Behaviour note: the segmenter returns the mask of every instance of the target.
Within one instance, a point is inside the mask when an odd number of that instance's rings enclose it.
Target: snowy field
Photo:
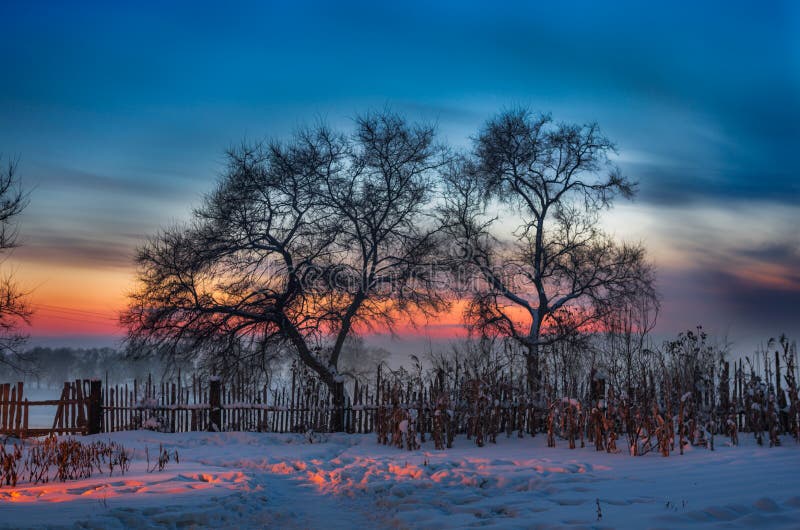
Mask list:
[[[264,528],[565,528],[800,528],[800,448],[787,438],[779,449],[758,448],[746,434],[740,447],[726,447],[719,438],[717,450],[689,449],[684,456],[661,457],[655,454],[638,457],[597,453],[591,448],[568,450],[565,443],[554,449],[544,447],[545,437],[502,439],[481,449],[459,437],[453,450],[435,451],[430,443],[420,451],[408,452],[378,445],[373,435],[329,435],[310,444],[304,436],[245,433],[211,433],[161,434],[141,430],[109,436],[135,452],[131,470],[123,476],[100,475],[88,480],[0,489],[0,527],[15,528]],[[180,464],[170,463],[163,472],[145,472],[144,450],[148,447],[152,458],[160,445],[179,452]],[[109,435],[82,438],[108,440]]]

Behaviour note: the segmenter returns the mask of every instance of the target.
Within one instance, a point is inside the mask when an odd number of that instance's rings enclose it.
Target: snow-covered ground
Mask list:
[[[134,464],[125,476],[98,476],[87,480],[0,489],[0,527],[141,528],[211,527],[216,528],[446,528],[469,527],[512,528],[584,527],[605,528],[800,528],[800,447],[787,438],[782,448],[759,448],[744,434],[741,447],[726,447],[719,438],[717,450],[691,449],[685,454],[664,458],[655,454],[638,457],[597,453],[591,448],[568,450],[565,443],[555,449],[544,447],[545,437],[502,439],[481,449],[461,437],[452,450],[436,451],[429,442],[421,451],[409,452],[378,445],[373,435],[328,435],[312,444],[303,436],[247,433],[210,433],[162,434],[139,430],[109,436],[134,452]],[[155,455],[160,444],[179,453],[180,464],[169,463],[164,472],[146,473],[144,459],[145,446]],[[83,438],[107,440],[109,435]]]

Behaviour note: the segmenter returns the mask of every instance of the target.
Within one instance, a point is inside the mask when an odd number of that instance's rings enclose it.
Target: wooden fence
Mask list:
[[[98,380],[79,380],[65,383],[57,400],[30,401],[24,397],[24,383],[0,384],[0,434],[19,436],[37,436],[47,434],[87,434],[138,429],[149,429],[167,432],[218,431],[299,432],[333,430],[335,419],[342,418],[344,431],[355,433],[372,433],[391,422],[400,423],[404,416],[412,419],[418,433],[431,432],[444,415],[452,417],[452,432],[469,432],[477,421],[490,421],[496,430],[527,432],[542,428],[542,422],[553,402],[561,400],[560,395],[548,396],[548,405],[535,404],[526,390],[522,375],[496,373],[484,378],[460,372],[457,365],[453,373],[442,373],[427,379],[405,375],[387,374],[378,368],[372,381],[349,383],[343,404],[335,406],[327,387],[300,369],[292,370],[289,379],[276,385],[249,382],[242,378],[222,382],[218,378],[179,377],[169,381],[155,382],[152,377],[126,384],[104,385]],[[760,430],[768,423],[767,418],[754,416],[756,406],[768,412],[770,401],[765,391],[758,402],[752,400],[759,392],[749,391],[745,368],[739,360],[730,371],[727,364],[723,373],[727,375],[694,396],[697,407],[705,407],[715,413],[721,430],[728,416],[740,431]],[[784,393],[776,377],[779,429],[796,433],[800,439],[800,409],[796,389]],[[29,410],[37,406],[57,407],[51,428],[29,428]],[[580,389],[577,397],[589,411],[605,394],[605,390]]]
[[[344,420],[345,431],[353,433],[370,433],[375,429],[376,415],[381,406],[389,407],[393,389],[378,370],[375,385],[353,384],[338,411],[326,386],[314,379],[303,378],[292,370],[291,381],[278,387],[235,380],[224,383],[214,378],[203,381],[194,374],[188,382],[179,377],[171,381],[154,382],[152,377],[124,384],[104,385],[98,380],[79,380],[65,383],[59,399],[32,401],[23,396],[24,383],[0,385],[0,434],[22,437],[52,434],[88,434],[140,429],[149,429],[169,432],[214,431],[300,432],[330,430],[337,411]],[[30,407],[55,406],[56,412],[51,427],[30,428],[28,422]],[[430,399],[429,391],[415,392],[410,385],[404,388],[402,399],[428,411],[421,403]]]
[[[397,377],[378,368],[372,381],[355,381],[349,385],[344,402],[338,411],[326,386],[317,380],[303,375],[303,370],[292,371],[290,380],[275,386],[249,383],[241,379],[222,383],[219,379],[202,380],[194,375],[186,382],[180,377],[173,381],[155,383],[151,378],[122,385],[106,386],[103,392],[102,432],[145,428],[171,432],[218,430],[225,431],[286,432],[331,431],[336,412],[342,416],[344,431],[351,433],[374,433],[378,423],[397,410],[412,411],[417,428],[422,432],[432,432],[437,415],[444,413],[454,416],[454,432],[467,432],[480,415],[491,414],[502,431],[532,432],[536,428],[540,429],[549,406],[537,405],[527,390],[523,375],[501,375],[491,380],[483,380],[459,371],[431,379]],[[731,372],[726,397],[719,395],[719,381],[693,396],[698,406],[719,412],[719,419],[730,410],[735,411],[733,419],[739,431],[751,431],[753,419],[747,411],[753,407],[746,388],[747,373],[740,360]],[[582,389],[579,396],[585,407],[606,395],[603,384],[599,389]],[[784,430],[788,430],[788,419],[784,418]]]
[[[29,400],[24,397],[24,382],[18,382],[13,385],[7,383],[0,385],[0,434],[21,437],[27,437],[51,434],[84,434],[100,432],[99,415],[101,408],[99,381],[77,380],[73,382],[65,382],[60,397],[52,400]],[[39,406],[57,407],[51,428],[40,427],[34,428],[29,427],[30,408]]]
[[[22,398],[23,388],[23,382],[18,382],[15,386],[7,383],[0,385],[0,433],[7,434],[15,434],[19,436],[28,429],[29,404],[27,400]]]
[[[297,373],[293,370],[290,382],[279,387],[245,382],[242,378],[224,383],[214,377],[205,382],[194,376],[186,383],[179,377],[173,381],[155,383],[150,376],[147,380],[105,387],[103,391],[103,432],[144,428],[172,432],[183,432],[212,430],[231,431],[286,432],[326,431],[330,429],[335,409],[328,388],[317,381],[301,381]],[[356,383],[351,397],[346,399],[341,409],[347,432],[370,433],[374,427],[374,412],[378,406],[376,391]]]

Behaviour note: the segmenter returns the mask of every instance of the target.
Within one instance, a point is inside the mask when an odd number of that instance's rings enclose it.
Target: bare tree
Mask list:
[[[630,198],[635,188],[608,159],[615,146],[601,134],[597,125],[555,124],[548,115],[534,115],[524,109],[504,112],[487,123],[475,140],[473,153],[450,165],[447,175],[448,188],[442,209],[449,234],[463,245],[457,271],[469,302],[465,317],[472,329],[482,334],[508,336],[520,342],[527,351],[528,386],[536,395],[540,390],[540,347],[558,341],[573,329],[593,329],[604,315],[636,292],[652,288],[652,273],[642,246],[617,243],[599,227],[599,215],[618,196]],[[494,212],[502,210],[510,214],[517,228],[508,230],[509,215],[500,223]]]
[[[383,113],[358,118],[354,134],[340,134],[322,126],[297,133],[288,143],[273,142],[265,146],[243,147],[229,152],[229,167],[214,193],[208,196],[189,226],[171,228],[154,237],[138,254],[139,282],[123,320],[129,329],[129,343],[136,348],[148,348],[172,356],[221,355],[234,351],[262,355],[277,343],[289,345],[301,361],[318,375],[340,404],[343,398],[343,381],[338,367],[349,336],[376,324],[391,327],[397,318],[413,319],[440,309],[445,302],[435,289],[433,270],[424,266],[436,248],[436,230],[425,214],[443,152],[434,142],[434,130],[428,126],[412,126],[395,114]],[[341,429],[341,417],[337,417],[332,428]]]
[[[655,347],[652,343],[650,335],[655,327],[660,307],[660,300],[649,281],[641,283],[639,292],[632,292],[628,298],[619,301],[617,306],[609,309],[602,317],[601,324],[603,335],[599,342],[599,347],[604,355],[604,362],[615,387],[626,391],[629,396],[633,393],[634,379],[650,367]]]
[[[16,370],[25,368],[24,358],[19,349],[28,337],[20,331],[20,326],[28,323],[32,312],[26,300],[26,293],[22,291],[14,280],[13,275],[9,273],[0,280],[0,362]],[[28,204],[28,197],[21,187],[16,174],[16,163],[10,159],[0,174],[0,253],[6,255],[8,251],[17,246],[17,227],[15,223],[17,217]]]

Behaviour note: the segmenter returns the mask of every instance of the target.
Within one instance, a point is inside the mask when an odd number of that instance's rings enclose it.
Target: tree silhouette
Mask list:
[[[152,239],[138,254],[139,284],[122,319],[129,329],[129,344],[133,349],[158,351],[174,358],[181,356],[247,354],[258,358],[279,345],[287,346],[329,386],[336,402],[341,402],[343,389],[338,365],[349,335],[377,324],[391,329],[399,317],[427,314],[442,308],[445,301],[435,288],[435,274],[423,265],[430,262],[438,246],[436,226],[425,214],[445,151],[435,144],[433,127],[411,125],[398,116],[387,112],[359,117],[353,134],[340,134],[322,125],[296,133],[289,142],[240,147],[228,153],[229,166],[214,192],[207,197],[189,225],[167,229]],[[336,417],[334,428],[341,428],[341,417]]]
[[[528,385],[534,393],[540,390],[540,347],[560,339],[574,329],[596,327],[603,316],[642,290],[652,291],[653,274],[641,245],[618,244],[599,227],[599,212],[611,206],[615,196],[632,197],[635,186],[621,174],[608,157],[615,147],[594,125],[555,124],[548,115],[534,115],[526,110],[511,110],[491,119],[476,138],[473,151],[451,164],[447,173],[448,190],[441,210],[449,233],[463,248],[455,263],[468,305],[464,316],[472,329],[484,335],[512,337],[527,350]],[[502,210],[514,217],[515,229],[499,222],[495,212]]]
[[[13,274],[9,273],[0,279],[0,361],[16,370],[22,370],[26,367],[24,355],[20,351],[20,347],[25,343],[26,335],[20,332],[20,326],[28,323],[32,312],[26,300],[26,293],[22,291],[14,280]],[[17,217],[28,204],[28,199],[16,176],[16,163],[10,159],[0,173],[0,252],[5,258],[11,249],[17,246],[17,227],[15,223]]]

